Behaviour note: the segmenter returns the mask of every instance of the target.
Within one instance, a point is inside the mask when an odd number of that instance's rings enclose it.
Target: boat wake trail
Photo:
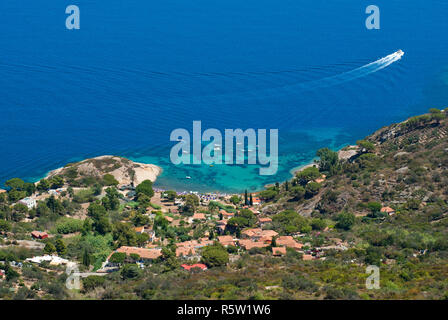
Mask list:
[[[242,91],[223,94],[210,95],[195,97],[199,100],[205,99],[220,100],[221,102],[225,100],[230,100],[233,98],[240,100],[257,98],[258,99],[281,95],[290,94],[322,88],[330,87],[352,81],[356,79],[364,77],[381,70],[389,66],[395,62],[401,59],[404,53],[401,49],[391,54],[377,60],[355,69],[331,76],[309,81],[278,86],[267,88]]]
[[[358,68],[333,76],[306,83],[298,84],[303,86],[303,89],[310,89],[333,86],[354,80],[358,78],[364,77],[370,74],[374,73],[387,67],[393,63],[401,59],[404,54],[403,50],[399,50],[387,56]]]

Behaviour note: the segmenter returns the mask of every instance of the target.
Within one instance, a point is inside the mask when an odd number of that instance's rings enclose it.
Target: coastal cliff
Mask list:
[[[448,142],[448,129],[447,112],[432,108],[428,114],[412,117],[402,122],[383,127],[364,139],[358,141],[356,146],[348,146],[334,153],[338,160],[333,163],[331,172],[321,170],[322,177],[316,178],[310,170],[304,175],[297,175],[313,166],[319,167],[319,162],[303,167],[295,173],[295,177],[290,181],[288,191],[284,185],[262,192],[260,196],[269,195],[271,200],[263,207],[263,213],[270,214],[289,209],[293,210],[305,217],[336,214],[343,211],[349,211],[361,216],[366,215],[369,211],[365,204],[371,202],[387,203],[392,206],[411,206],[422,208],[439,201],[447,201],[446,182],[446,174]],[[303,196],[300,191],[307,188],[309,183],[314,187],[314,195]],[[305,179],[305,183],[300,184]]]
[[[153,183],[161,173],[162,169],[156,165],[150,164],[137,163],[122,157],[108,155],[104,155],[75,163],[71,163],[61,168],[52,171],[47,175],[46,179],[56,176],[63,176],[73,180],[81,179],[87,177],[92,177],[98,179],[102,178],[105,174],[110,174],[117,180],[119,184],[132,184],[137,185],[146,180],[151,180]]]

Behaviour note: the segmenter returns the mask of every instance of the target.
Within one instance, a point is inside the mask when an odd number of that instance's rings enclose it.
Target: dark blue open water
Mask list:
[[[161,165],[164,170],[156,185],[181,190],[232,191],[255,190],[266,184],[288,178],[290,169],[310,161],[318,148],[328,146],[335,148],[354,142],[380,127],[426,111],[430,107],[448,107],[448,63],[448,1],[422,1],[377,0],[374,4],[381,8],[381,30],[367,30],[365,9],[372,1],[224,0],[149,0],[67,1],[41,0],[37,1],[0,1],[0,182],[16,176],[31,180],[39,179],[48,171],[72,161],[104,154],[114,154],[129,157],[134,160]],[[276,176],[259,176],[257,166],[174,166],[169,163],[170,133],[175,128],[192,129],[192,120],[201,120],[203,128],[279,128],[280,167]],[[351,71],[388,55],[399,49],[406,53],[402,59],[377,72],[362,74],[347,82]],[[81,30],[65,29],[65,6],[77,4],[81,11]]]

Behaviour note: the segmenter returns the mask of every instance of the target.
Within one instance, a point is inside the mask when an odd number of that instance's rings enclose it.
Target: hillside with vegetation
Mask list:
[[[448,119],[446,110],[431,109],[429,113],[382,128],[364,139],[337,152],[326,148],[317,151],[315,164],[296,172],[291,180],[276,184],[256,194],[233,195],[212,199],[196,194],[178,194],[174,191],[154,192],[151,180],[139,181],[135,188],[126,185],[104,171],[95,179],[79,180],[70,174],[70,166],[35,185],[11,178],[6,184],[8,190],[0,194],[0,266],[5,275],[0,281],[0,298],[5,299],[329,299],[448,299]],[[28,262],[27,258],[44,254],[53,254],[78,263],[82,276],[80,289],[67,289],[65,267]],[[380,288],[372,289],[366,288],[367,266],[378,266],[380,273]],[[47,231],[49,238],[33,240],[29,233],[34,230]],[[27,196],[37,198],[35,208],[27,208],[20,200]],[[51,192],[56,188],[61,188],[59,195]]]

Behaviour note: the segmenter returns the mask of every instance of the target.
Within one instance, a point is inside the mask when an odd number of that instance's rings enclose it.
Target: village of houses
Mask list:
[[[303,260],[325,259],[325,249],[346,250],[349,245],[341,240],[336,238],[330,239],[331,244],[324,247],[314,247],[309,243],[303,243],[304,234],[297,233],[292,235],[280,235],[275,231],[270,229],[272,219],[261,212],[263,201],[255,195],[251,200],[252,205],[243,205],[239,207],[232,204],[230,199],[233,195],[188,193],[179,193],[175,200],[171,202],[165,199],[165,191],[156,189],[154,196],[151,200],[163,214],[164,218],[173,226],[199,224],[207,226],[209,230],[214,230],[211,236],[209,231],[205,232],[204,237],[187,241],[175,243],[176,247],[175,256],[182,261],[181,268],[188,270],[195,268],[206,270],[207,266],[201,262],[201,248],[218,242],[225,247],[233,246],[237,250],[230,255],[230,261],[236,261],[242,252],[248,252],[255,248],[267,248],[261,252],[277,257],[285,256],[288,248],[300,252]],[[142,268],[146,264],[162,256],[162,248],[169,244],[169,239],[161,239],[156,237],[156,233],[153,229],[152,222],[145,226],[135,227],[135,233],[147,233],[149,241],[140,247],[121,246],[111,253],[100,269],[95,272],[100,275],[119,270],[117,265],[108,260],[115,252],[124,253],[128,256],[133,255],[138,255],[140,260],[136,263]],[[226,229],[227,222],[241,209],[250,210],[255,216],[257,221],[255,226],[241,231],[239,237],[230,234]],[[179,213],[184,203],[183,196],[187,194],[194,194],[200,199],[200,205],[192,216],[186,216]],[[41,194],[37,197],[28,197],[19,201],[30,209],[36,206],[37,201],[41,201],[50,196],[61,197],[65,189],[61,188],[56,190],[51,190],[47,193]],[[76,263],[53,254],[28,258],[27,261],[34,263],[40,263],[47,260],[50,265],[63,265]],[[23,246],[33,246],[42,249],[45,245],[41,242],[52,235],[43,230],[34,230],[30,235],[34,241],[22,240]],[[118,186],[118,190],[123,196],[124,202],[131,202],[135,194],[133,186]],[[233,208],[232,213],[222,209],[213,213],[203,213],[211,200],[218,203],[220,207]],[[155,216],[153,207],[147,207],[147,216],[153,221]],[[327,226],[322,232],[328,232]],[[85,276],[93,274],[87,272]]]

